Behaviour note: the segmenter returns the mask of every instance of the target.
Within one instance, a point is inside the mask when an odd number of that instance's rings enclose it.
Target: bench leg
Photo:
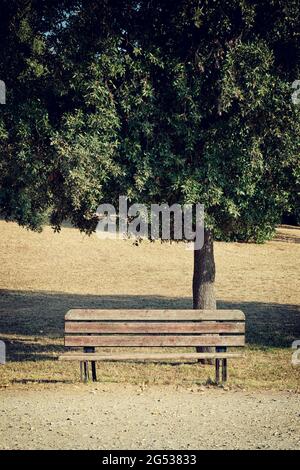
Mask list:
[[[220,373],[219,374],[220,366],[220,362],[221,360],[222,367],[222,382],[226,382],[227,380],[227,359],[224,359],[220,360],[216,359],[216,380],[217,384],[219,381],[219,377]],[[227,351],[227,348],[225,347],[216,347],[216,352],[218,352],[222,353]]]
[[[91,362],[92,372],[92,379],[94,382],[97,381],[96,370],[96,362],[94,361]]]
[[[86,361],[84,363],[84,380],[86,383],[89,379],[89,363],[90,362]],[[95,361],[91,361],[92,376],[92,380],[95,381],[97,380],[96,373],[96,363]],[[95,348],[93,347],[84,347],[84,352],[87,353],[93,353],[95,352]]]
[[[227,381],[227,359],[223,359],[222,362],[223,362],[222,367],[222,381],[225,382]]]
[[[80,371],[81,381],[86,382],[89,380],[89,372],[88,361],[80,361]],[[91,361],[92,369],[92,379],[93,381],[97,381],[96,370],[96,363],[95,361]]]
[[[96,372],[96,363],[95,361],[91,361],[92,378],[93,381],[97,381]],[[86,352],[95,353],[95,347],[88,347],[90,348],[85,348],[87,349]]]
[[[83,364],[84,373],[84,377],[83,379],[85,383],[88,382],[89,378],[89,365],[88,361],[84,361]]]
[[[220,379],[220,360],[218,359],[215,360],[215,365],[216,377],[215,379],[216,383],[219,383]]]
[[[80,361],[80,378],[82,382],[84,380],[83,373],[83,361]]]

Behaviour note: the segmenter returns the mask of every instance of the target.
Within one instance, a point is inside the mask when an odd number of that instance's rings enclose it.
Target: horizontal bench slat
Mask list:
[[[65,325],[65,333],[107,333],[132,334],[136,333],[151,334],[159,333],[164,334],[178,333],[182,334],[191,333],[245,333],[245,322],[193,322],[131,322],[116,322],[112,323],[104,322],[76,322],[68,321]]]
[[[118,354],[106,355],[95,353],[73,354],[75,353],[66,353],[59,356],[59,361],[71,361],[75,360],[80,361],[116,361],[139,360],[152,360],[175,359],[179,360],[190,359],[215,359],[234,358],[238,358],[243,357],[243,354],[237,353],[169,353],[145,354],[141,353],[131,354]]]
[[[129,346],[143,347],[152,346],[163,347],[168,346],[172,347],[181,346],[244,346],[244,335],[236,336],[203,335],[197,336],[179,336],[175,335],[169,336],[150,336],[138,335],[128,336],[124,335],[80,336],[75,336],[65,335],[65,346],[76,346],[80,347],[87,346],[99,346],[108,347]]]
[[[114,321],[135,320],[148,320],[153,321],[157,320],[162,321],[173,321],[171,320],[182,321],[212,320],[221,321],[245,321],[245,316],[243,312],[239,310],[149,310],[131,309],[127,310],[87,309],[71,309],[65,316],[66,321],[72,320],[93,321],[110,320]]]

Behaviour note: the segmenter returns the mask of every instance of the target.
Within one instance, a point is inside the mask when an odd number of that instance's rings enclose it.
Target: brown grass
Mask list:
[[[54,234],[48,226],[41,234],[29,232],[13,223],[0,222],[0,339],[6,340],[9,362],[4,366],[0,366],[0,386],[26,386],[37,381],[45,385],[52,382],[56,384],[78,380],[78,364],[59,363],[55,359],[63,349],[63,317],[70,307],[114,308],[191,308],[192,253],[179,244],[167,245],[144,243],[139,247],[134,246],[131,241],[99,241],[96,236],[88,237],[69,227],[65,227],[60,234]],[[240,308],[245,312],[247,321],[247,345],[245,358],[231,363],[229,371],[230,386],[251,389],[274,389],[300,391],[300,367],[291,367],[291,345],[293,339],[300,339],[299,280],[300,243],[300,229],[280,227],[274,240],[264,245],[229,243],[216,243],[217,280],[216,285],[220,308]],[[206,382],[208,377],[213,378],[213,367],[194,364],[174,365],[170,364],[107,363],[99,365],[99,375],[102,381],[165,383],[188,385]]]

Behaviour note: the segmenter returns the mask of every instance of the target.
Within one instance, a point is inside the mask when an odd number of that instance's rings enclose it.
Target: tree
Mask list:
[[[213,239],[263,242],[271,236],[284,211],[290,210],[290,182],[299,184],[299,109],[291,100],[291,83],[299,77],[299,1],[196,0],[82,1],[54,2],[50,8],[46,2],[29,2],[25,13],[16,1],[4,18],[4,41],[17,51],[10,69],[18,81],[9,81],[6,65],[0,69],[0,78],[8,80],[8,106],[1,108],[0,130],[3,143],[1,150],[0,200],[2,215],[34,229],[39,228],[46,212],[56,230],[67,217],[79,229],[91,234],[96,225],[95,211],[101,202],[116,202],[118,195],[126,195],[131,202],[152,203],[203,203],[205,207],[205,242],[203,248],[194,254],[193,298],[195,308],[215,308]],[[1,53],[4,65],[10,60]]]

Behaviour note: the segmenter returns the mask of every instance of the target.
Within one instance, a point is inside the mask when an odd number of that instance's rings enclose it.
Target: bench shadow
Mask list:
[[[41,292],[0,290],[0,338],[6,342],[8,360],[32,361],[53,360],[63,351],[64,316],[70,308],[136,309],[192,309],[192,298],[175,298],[159,296],[122,295],[118,296],[108,296],[86,295],[42,291]],[[262,348],[279,347],[290,347],[293,341],[300,338],[300,306],[257,302],[230,302],[219,300],[218,309],[240,309],[246,314],[246,343]]]

